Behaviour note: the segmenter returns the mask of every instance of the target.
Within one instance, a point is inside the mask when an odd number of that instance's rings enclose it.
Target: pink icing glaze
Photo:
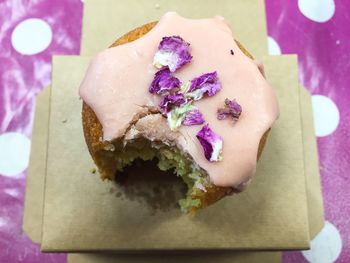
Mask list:
[[[105,50],[93,58],[80,88],[80,96],[93,110],[96,114],[103,127],[104,140],[110,140],[122,136],[136,112],[140,111],[142,106],[158,106],[160,96],[151,94],[147,91],[157,69],[152,66],[153,58],[159,43],[164,36],[178,35],[191,44],[190,51],[193,57],[192,61],[173,74],[184,82],[207,72],[217,71],[218,77],[222,84],[222,90],[213,97],[208,97],[194,103],[204,115],[206,121],[213,130],[223,138],[223,144],[222,161],[214,163],[207,161],[204,156],[202,147],[195,136],[202,126],[181,126],[177,133],[180,138],[177,143],[186,151],[191,154],[197,165],[206,170],[212,182],[218,186],[229,186],[245,188],[256,171],[257,152],[260,139],[278,117],[279,113],[278,103],[273,91],[260,72],[256,64],[242,53],[236,44],[229,27],[222,17],[195,20],[183,18],[172,11],[165,14],[151,31],[139,39],[123,45]],[[219,121],[216,116],[217,108],[223,107],[225,98],[236,99],[243,108],[240,118],[235,124],[230,119]],[[231,55],[230,49],[234,49],[234,55]]]

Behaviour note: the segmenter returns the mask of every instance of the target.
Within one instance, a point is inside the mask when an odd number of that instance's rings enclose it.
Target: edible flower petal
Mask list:
[[[181,92],[177,92],[177,93],[166,95],[161,101],[159,106],[162,112],[164,113],[168,113],[172,108],[181,106],[187,102],[187,100],[183,93]]]
[[[163,37],[158,47],[158,50],[155,55],[153,61],[153,65],[158,68],[168,67],[171,72],[174,72],[181,67],[191,61],[192,57],[189,51],[189,43],[185,42],[180,36],[172,36],[168,37]]]
[[[231,110],[228,108],[219,108],[217,112],[217,119],[219,120],[223,120],[230,116],[231,116]]]
[[[201,130],[198,132],[196,136],[203,148],[205,157],[208,161],[215,162],[219,161],[222,159],[221,154],[222,153],[223,141],[221,137],[211,130],[208,125],[203,126]]]
[[[181,84],[179,79],[171,75],[170,70],[166,68],[161,70],[160,70],[156,73],[149,89],[149,92],[154,94],[155,93],[163,95],[167,94],[172,90],[175,88],[180,88]]]
[[[187,95],[188,96],[195,100],[198,100],[202,98],[205,93],[209,96],[214,96],[217,92],[221,90],[221,84],[219,80],[218,81],[217,72],[215,71],[213,72],[204,74],[191,80],[191,82]]]
[[[231,100],[230,101],[227,97],[225,100],[225,105],[229,108],[231,109],[232,113],[234,118],[239,118],[240,115],[242,111],[242,107],[237,103],[235,99]]]
[[[240,116],[242,111],[242,107],[237,103],[235,99],[233,100],[229,100],[227,97],[225,100],[225,108],[219,108],[217,112],[217,119],[222,120],[228,117],[232,117],[233,119],[238,120]]]
[[[185,114],[185,116],[183,120],[182,124],[187,126],[198,125],[202,124],[205,122],[204,118],[202,114],[197,108],[193,107],[193,109]]]
[[[167,118],[168,126],[169,126],[171,130],[176,130],[182,123],[185,117],[188,112],[194,109],[194,105],[193,107],[189,102],[188,104],[186,104],[181,107],[177,107],[173,109],[169,112],[167,114]]]

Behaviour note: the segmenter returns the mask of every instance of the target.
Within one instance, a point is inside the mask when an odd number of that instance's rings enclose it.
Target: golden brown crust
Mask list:
[[[146,24],[131,31],[127,33],[115,41],[110,47],[114,47],[120,45],[130,42],[131,42],[141,37],[150,31],[157,23],[158,22],[151,22],[147,24]]]
[[[103,132],[102,131],[102,125],[101,125],[92,109],[85,103],[83,102],[82,114],[82,118],[83,128],[85,139],[90,153],[97,166],[100,167],[102,164],[99,163],[98,153],[104,149],[105,145],[102,141]],[[207,188],[207,192],[200,192],[199,195],[192,196],[192,198],[201,200],[201,207],[204,207],[214,203],[219,200],[225,196],[239,191],[230,187],[222,187],[216,186],[212,184],[211,187]],[[155,26],[157,22],[151,22],[135,29],[124,35],[115,41],[110,47],[114,47],[126,43],[133,41],[141,37],[147,33]],[[265,132],[260,141],[258,151],[258,160],[262,152],[269,132],[269,130]],[[236,40],[235,40],[238,46],[245,55],[252,59],[254,57]],[[103,179],[107,178],[112,179],[112,178],[102,171],[101,175]],[[192,212],[194,212],[195,208]]]

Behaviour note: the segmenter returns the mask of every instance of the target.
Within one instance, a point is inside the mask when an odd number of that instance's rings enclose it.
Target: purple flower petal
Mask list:
[[[155,93],[165,95],[163,94],[168,94],[171,90],[175,88],[180,88],[181,84],[179,79],[171,75],[170,70],[166,68],[161,70],[160,70],[156,73],[149,89],[149,92],[154,94]]]
[[[165,96],[161,101],[159,106],[160,106],[161,111],[164,113],[168,113],[172,108],[181,106],[187,102],[187,100],[183,93],[179,92],[176,93],[171,95],[170,94]]]
[[[168,67],[171,72],[174,72],[181,67],[191,61],[192,57],[189,51],[189,43],[185,42],[181,37],[177,36],[172,36],[170,37],[163,37],[163,38],[158,47],[158,50],[154,56],[153,65],[158,68]]]
[[[221,90],[221,84],[219,80],[218,81],[217,72],[215,71],[213,72],[204,74],[198,77],[191,80],[191,84],[189,88],[188,93],[187,95],[195,100],[198,100],[202,98],[205,93],[209,96],[214,96],[217,92]]]
[[[234,118],[239,118],[240,115],[242,111],[242,107],[237,103],[235,99],[231,100],[230,101],[227,97],[225,100],[225,105],[228,106],[228,107],[232,112]]]
[[[232,117],[233,119],[238,120],[240,116],[242,111],[242,107],[237,103],[235,99],[234,100],[230,100],[226,98],[225,101],[225,108],[219,108],[217,112],[217,119],[222,120],[228,117]]]
[[[201,130],[198,132],[196,136],[203,148],[204,152],[204,154],[207,160],[213,162],[219,161],[221,160],[221,156],[223,144],[223,142],[222,138],[211,130],[208,125],[203,126]]]
[[[194,108],[194,109],[186,113],[186,114],[182,122],[182,124],[188,126],[195,125],[199,125],[204,123],[205,121],[203,116],[201,112],[196,108]]]
[[[217,112],[217,119],[220,120],[226,119],[227,117],[231,116],[231,110],[228,108],[219,108]]]

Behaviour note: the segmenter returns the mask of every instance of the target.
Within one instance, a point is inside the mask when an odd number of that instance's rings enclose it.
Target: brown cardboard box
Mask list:
[[[207,251],[199,252],[195,253],[180,254],[178,253],[162,254],[154,254],[122,255],[103,253],[97,254],[69,254],[68,259],[69,263],[146,263],[165,263],[163,262],[172,263],[203,263],[207,262],[212,263],[237,263],[235,262],[244,263],[277,263],[281,261],[280,253],[276,252],[227,252],[205,252]]]
[[[46,159],[49,114],[50,86],[42,91],[37,98],[32,141],[32,151],[29,171],[27,179],[27,186],[26,199],[23,228],[33,241],[37,243],[41,243],[42,214],[42,206],[44,194],[44,189],[46,162],[42,162]],[[203,262],[212,262],[214,261],[219,263],[234,262],[248,263],[263,262],[275,263],[280,262],[280,252],[253,252],[225,251],[215,253],[202,251],[197,253],[177,254],[179,253],[165,254],[155,254],[149,253],[136,255],[126,254],[120,255],[109,253],[103,253],[69,254],[68,258],[68,262],[73,263],[116,263],[120,262],[138,263],[149,262],[156,263],[164,262],[165,257],[169,263],[174,262],[190,263]]]
[[[46,147],[49,101],[49,88],[46,88],[38,97],[34,125],[32,141],[32,151],[31,160],[29,173],[27,181],[26,208],[24,222],[24,229],[35,242],[40,243],[41,235],[41,208],[40,204],[43,200],[44,178],[45,162],[41,161],[46,159]],[[279,262],[279,253],[275,252],[237,252],[205,253],[201,252],[200,254],[186,255],[171,255],[170,259],[183,262],[201,262],[204,256],[210,262],[215,259],[218,262],[236,262],[236,260],[240,262]],[[69,262],[96,262],[100,263],[105,262],[162,262],[164,255],[147,255],[143,256],[103,254],[69,254]],[[305,90],[301,88],[301,107],[304,113],[302,116],[303,124],[303,137],[308,136],[313,136],[312,119],[312,115],[306,113],[311,112],[311,106],[310,97]],[[309,166],[308,187],[308,192],[317,192],[317,184],[313,183],[317,177],[317,166],[308,165],[306,171]],[[305,147],[304,153],[309,152],[305,157],[307,163],[312,163],[316,152],[312,151],[312,147]],[[311,218],[320,219],[311,221],[311,225],[318,225],[317,221],[322,222],[320,215],[315,215]],[[319,207],[319,203],[309,196],[308,201],[315,207]],[[314,141],[314,136],[312,138],[309,142]],[[319,195],[317,200],[321,200]]]
[[[212,17],[215,15],[220,15],[224,17],[231,26],[235,37],[253,54],[259,58],[267,54],[266,25],[264,0],[168,0],[84,0],[84,13],[83,28],[81,48],[81,55],[85,55],[90,56],[107,47],[119,37],[133,29],[151,21],[155,21],[167,11],[175,11],[185,17],[194,18]]]
[[[43,251],[104,251],[109,250],[128,251],[132,250],[213,249],[290,249],[307,248],[309,243],[309,234],[307,212],[304,166],[296,56],[267,57],[264,61],[266,73],[269,81],[274,88],[280,103],[281,116],[272,129],[257,168],[257,173],[251,185],[245,192],[230,198],[226,198],[214,205],[202,211],[194,218],[184,215],[177,208],[165,212],[152,210],[144,203],[137,199],[115,197],[119,189],[115,187],[115,183],[103,181],[89,172],[94,165],[86,147],[81,124],[81,101],[78,96],[77,89],[83,77],[90,57],[55,57],[53,61],[53,75],[51,95],[51,107],[49,127],[48,152],[44,207],[42,245]]]
[[[41,208],[40,204],[43,198],[44,172],[45,168],[40,158],[46,159],[46,146],[49,100],[49,87],[38,96],[32,140],[32,155],[30,169],[27,182],[26,207],[24,222],[24,229],[35,242],[40,242],[41,234]],[[215,260],[218,262],[279,262],[279,253],[275,252],[235,252],[207,253],[201,252],[196,254],[180,255],[174,254],[169,257],[170,262],[180,262],[203,262],[203,257],[209,262]],[[119,262],[163,262],[164,255],[156,255],[152,254],[142,255],[125,255],[103,254],[69,254],[69,262],[96,262],[100,263]],[[305,90],[301,88],[301,108],[304,109],[304,113],[311,112],[311,108],[310,97]],[[302,115],[303,123],[303,134],[313,135],[312,125],[304,125],[312,123],[312,114]],[[308,151],[313,154],[306,155],[306,163],[310,163],[312,155],[315,155],[315,151]],[[315,207],[320,206],[313,199],[308,198],[310,203]],[[308,189],[314,190],[318,188],[313,184],[308,183]],[[313,169],[314,171],[308,178],[313,178],[317,169]],[[305,147],[306,152],[309,147]]]

